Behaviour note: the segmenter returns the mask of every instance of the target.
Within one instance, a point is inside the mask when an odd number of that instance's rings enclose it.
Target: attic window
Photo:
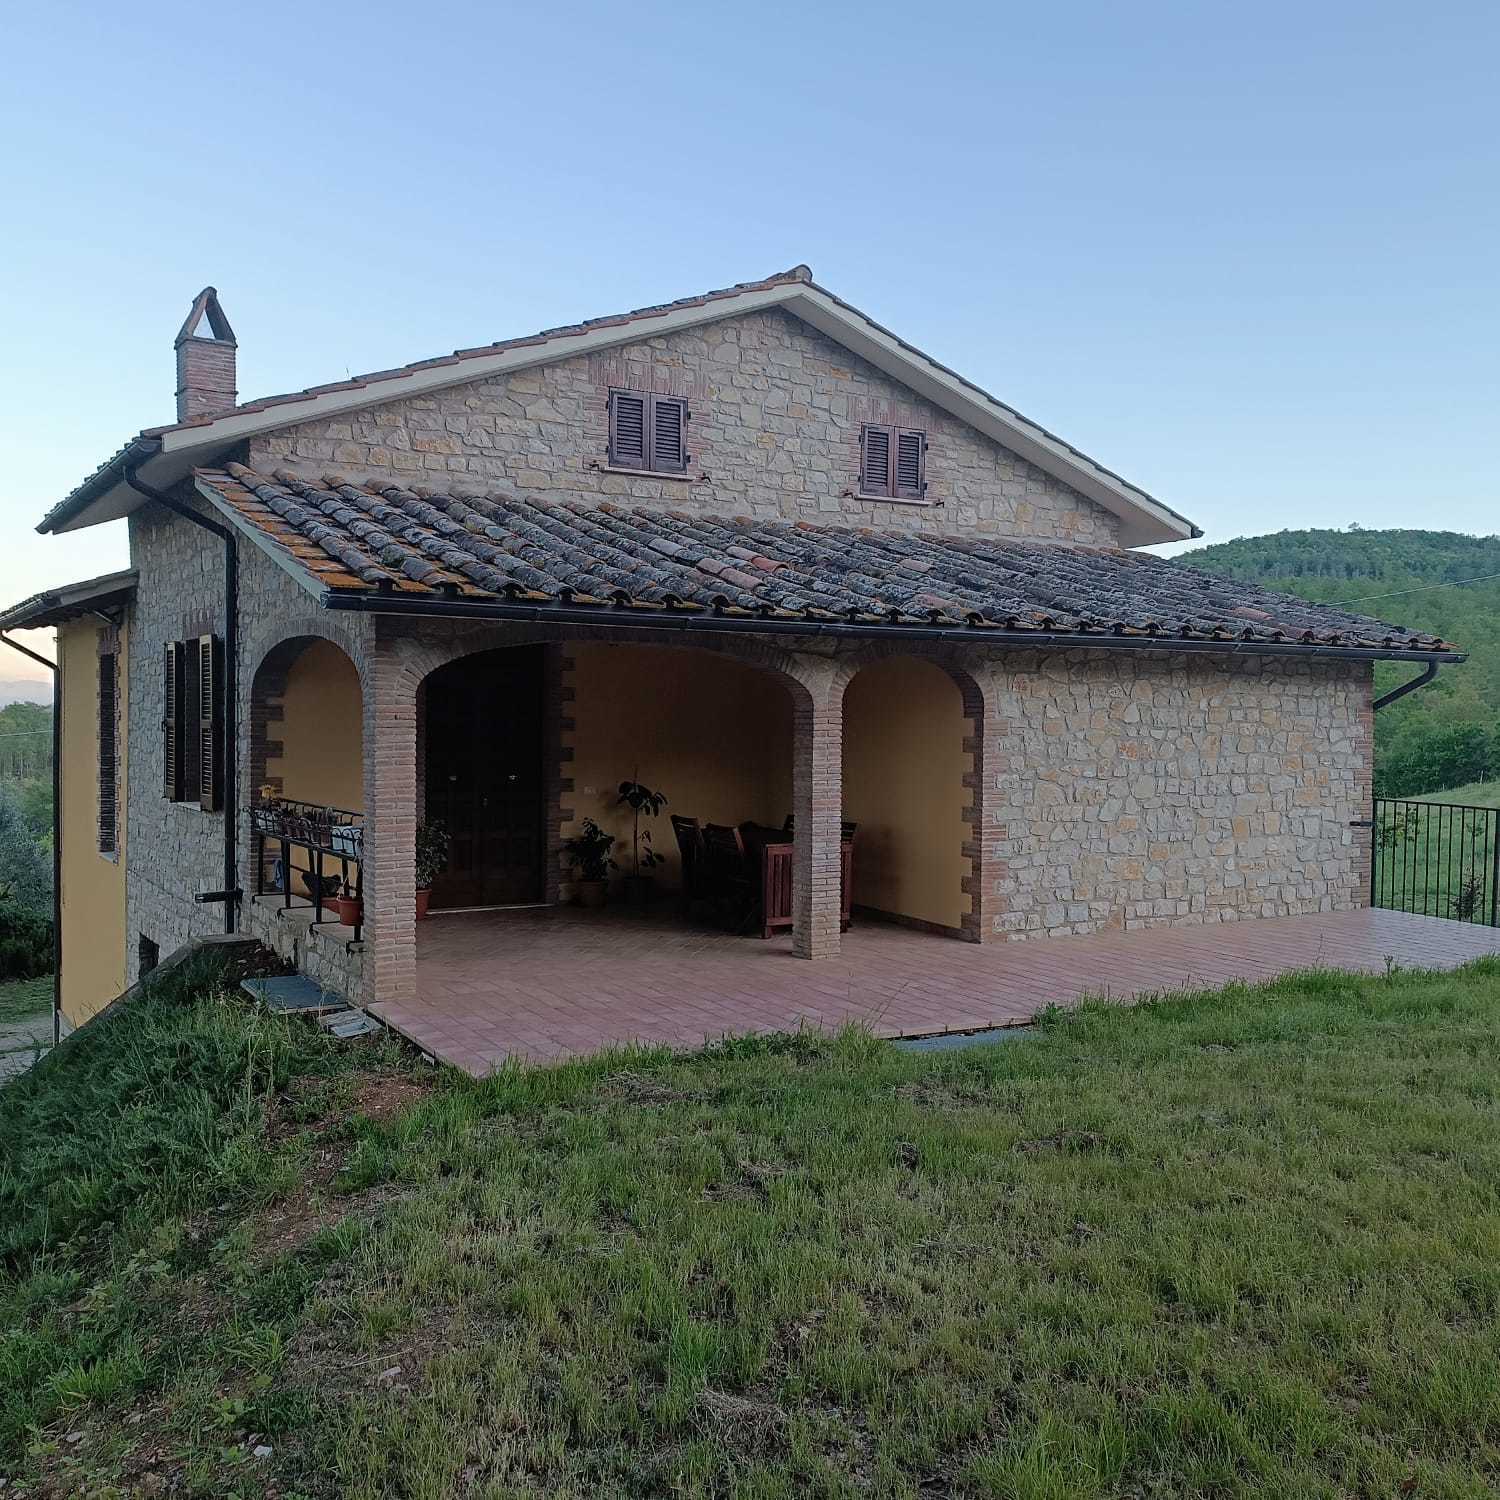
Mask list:
[[[683,473],[691,457],[686,451],[686,431],[689,415],[686,399],[620,390],[612,390],[609,404],[609,464],[618,468],[667,473]]]
[[[867,424],[862,428],[859,494],[869,497],[921,500],[926,496],[925,464],[927,441],[924,431],[877,424]]]

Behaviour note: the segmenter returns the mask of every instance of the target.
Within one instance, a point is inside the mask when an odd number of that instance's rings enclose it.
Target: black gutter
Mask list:
[[[61,738],[61,684],[58,663],[51,661],[0,631],[0,641],[48,669],[52,675],[53,694],[52,745],[53,818],[53,890],[52,911],[54,972],[53,1001],[53,1046],[61,1041],[61,978],[62,956],[61,914],[61,773],[60,760]]]
[[[240,896],[237,849],[237,751],[238,727],[237,666],[238,650],[238,560],[236,535],[232,530],[138,478],[137,465],[127,462],[122,470],[125,483],[141,495],[220,539],[224,546],[224,687],[222,766],[222,793],[224,825],[223,888],[220,892],[200,893],[196,900],[224,900],[226,934],[236,933]]]
[[[1374,700],[1371,708],[1376,712],[1410,693],[1432,682],[1436,675],[1438,665],[1437,661],[1429,661],[1423,672],[1416,677]]]
[[[520,604],[497,601],[469,603],[451,599],[326,590],[320,598],[323,608],[404,616],[601,626],[666,633],[760,634],[782,636],[957,642],[1024,648],[1046,647],[1076,649],[1312,657],[1340,660],[1407,660],[1436,666],[1468,659],[1461,652],[1375,647],[1341,647],[1294,642],[1222,641],[1023,630],[968,626],[958,627],[788,620],[706,614],[670,614],[644,619],[639,611],[607,607]]]

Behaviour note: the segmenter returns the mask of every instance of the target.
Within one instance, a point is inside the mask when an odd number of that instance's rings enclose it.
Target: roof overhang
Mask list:
[[[0,631],[40,628],[58,625],[89,614],[105,615],[129,602],[134,594],[138,578],[137,570],[130,569],[45,591],[0,612]]]
[[[124,467],[133,464],[154,487],[165,488],[259,434],[656,337],[767,308],[783,308],[843,347],[1120,518],[1122,546],[1134,546],[1190,539],[1203,534],[1190,521],[906,342],[809,279],[778,279],[703,298],[474,350],[293,395],[248,403],[219,417],[148,431],[127,445],[46,516],[37,529],[60,533],[124,517],[146,502],[123,482]]]
[[[805,638],[816,637],[979,644],[1015,650],[1055,650],[1120,651],[1248,657],[1293,657],[1345,661],[1387,660],[1442,665],[1466,662],[1468,654],[1456,651],[1351,646],[1268,640],[1218,641],[1160,635],[1011,629],[983,626],[902,625],[841,621],[774,620],[740,613],[682,612],[665,610],[645,618],[640,610],[601,606],[583,607],[561,603],[522,603],[499,600],[473,601],[328,590],[319,595],[323,608],[395,616],[599,627],[652,636],[689,633],[758,634]]]

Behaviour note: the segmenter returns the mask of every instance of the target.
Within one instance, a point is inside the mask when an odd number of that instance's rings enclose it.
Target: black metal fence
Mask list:
[[[1375,906],[1493,926],[1500,925],[1500,809],[1376,798],[1374,804],[1371,882],[1371,902]]]

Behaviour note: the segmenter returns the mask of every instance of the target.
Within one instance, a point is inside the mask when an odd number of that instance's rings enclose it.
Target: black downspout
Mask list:
[[[53,1045],[60,1043],[62,942],[61,933],[61,777],[60,760],[61,738],[61,684],[58,663],[46,658],[0,632],[0,641],[48,669],[52,675],[52,700],[53,864],[53,896],[52,905],[54,976],[53,999]]]
[[[238,708],[237,685],[238,573],[237,538],[230,528],[200,514],[177,499],[139,479],[134,465],[127,464],[122,472],[126,484],[136,492],[220,539],[224,546],[224,742],[222,748],[223,780],[224,854],[223,890],[197,896],[200,901],[222,899],[225,906],[225,933],[236,933],[240,894],[237,851],[237,772]]]
[[[1438,663],[1430,660],[1421,674],[1374,700],[1372,704],[1372,710],[1377,711],[1433,681],[1438,669]]]

